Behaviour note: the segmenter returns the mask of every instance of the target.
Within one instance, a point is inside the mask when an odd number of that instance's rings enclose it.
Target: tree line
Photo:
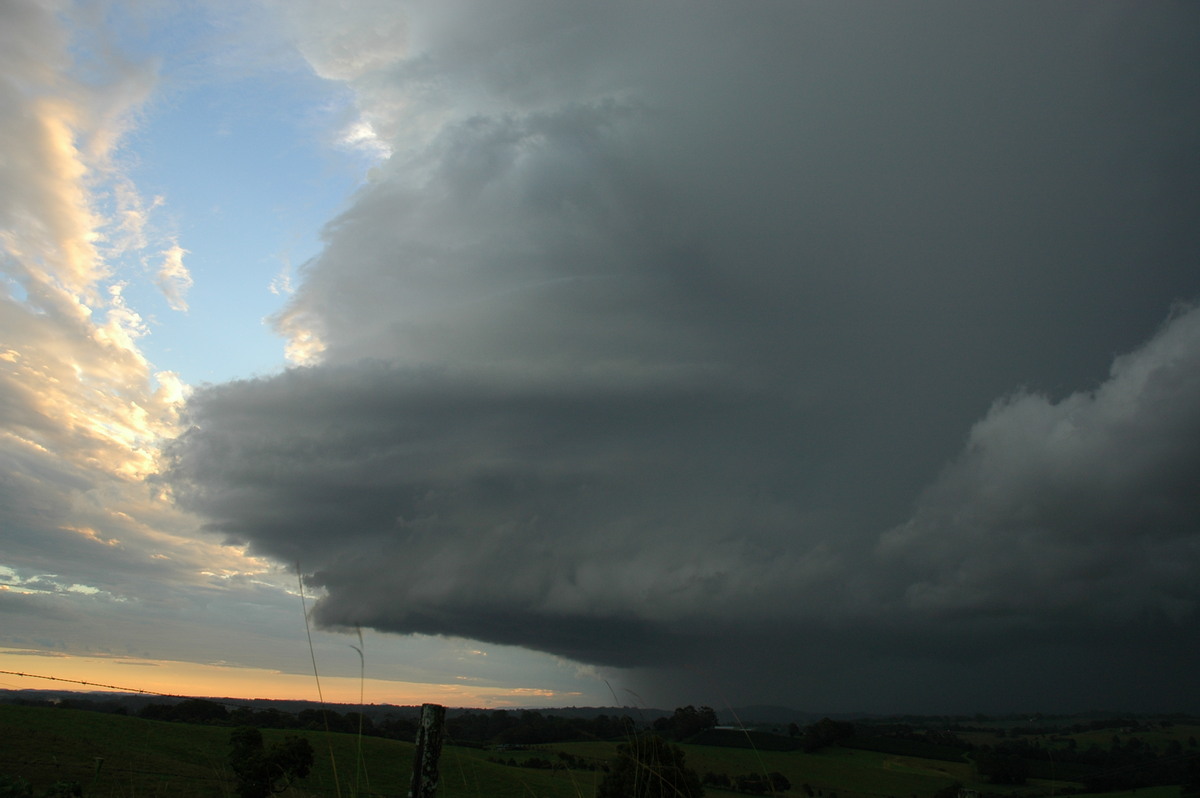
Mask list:
[[[1049,739],[1020,736],[1012,728],[1002,735],[987,729],[999,739],[993,744],[974,745],[957,734],[968,729],[917,730],[907,725],[876,725],[842,743],[851,747],[929,758],[973,761],[978,774],[993,784],[1022,785],[1030,778],[1067,780],[1082,783],[1086,792],[1110,792],[1151,786],[1195,783],[1200,769],[1200,747],[1193,736],[1185,742],[1171,740],[1160,746],[1151,745],[1135,735],[1113,735],[1109,745],[1103,747],[1094,743],[1082,748],[1074,738],[1058,736],[1064,733],[1082,733],[1112,728],[1114,721],[1110,719],[1063,727],[1028,726]],[[1121,718],[1117,727],[1127,732],[1152,727]],[[1155,722],[1154,729],[1171,728],[1170,722]]]
[[[141,708],[136,714],[145,719],[221,726],[341,732],[409,741],[414,741],[417,728],[417,713],[399,710],[374,716],[356,711],[339,712],[328,708],[308,708],[292,714],[273,708],[257,710],[243,705],[232,709],[220,703],[204,699],[189,699],[176,703],[151,703]],[[643,725],[627,715],[600,714],[593,717],[571,717],[545,714],[534,711],[480,710],[451,714],[446,717],[444,732],[448,741],[462,745],[483,745],[492,744],[527,745],[575,741],[620,739],[641,729]]]

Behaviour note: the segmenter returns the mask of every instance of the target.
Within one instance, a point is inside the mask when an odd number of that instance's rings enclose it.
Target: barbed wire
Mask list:
[[[110,689],[126,693],[130,693],[182,700],[198,700],[233,708],[239,708],[262,702],[273,703],[279,699],[261,699],[257,698],[232,700],[223,700],[219,698],[161,692],[150,690],[95,682],[83,680],[6,670],[0,670],[0,675],[4,675],[38,679]],[[312,706],[326,712],[336,712],[337,710],[327,708],[324,703],[303,699],[289,699],[282,702]],[[345,703],[332,705],[336,707],[362,707],[362,704]],[[390,706],[402,710],[413,708],[394,705],[371,705],[375,706]],[[296,714],[287,710],[281,710],[288,714]],[[80,692],[81,696],[87,694]]]
[[[172,694],[143,689],[120,686],[67,678],[4,670],[0,670],[0,675],[6,675],[47,680],[116,690],[124,692],[159,696],[161,697],[187,699],[193,696]]]

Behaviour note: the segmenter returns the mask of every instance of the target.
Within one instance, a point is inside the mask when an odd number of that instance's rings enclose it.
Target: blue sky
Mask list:
[[[319,251],[321,226],[338,212],[377,158],[336,141],[353,107],[345,87],[316,77],[298,57],[272,64],[230,63],[205,50],[205,36],[188,33],[206,29],[206,15],[196,8],[185,23],[172,19],[175,48],[156,51],[151,57],[160,59],[156,95],[147,102],[125,146],[129,176],[145,196],[163,198],[154,218],[160,234],[175,236],[186,251],[185,263],[194,280],[185,314],[172,313],[150,282],[131,288],[130,298],[151,314],[153,334],[144,339],[143,350],[154,363],[177,371],[191,385],[276,371],[284,365],[282,339],[270,329],[269,316],[280,309],[299,267]]]
[[[323,677],[357,697],[357,628],[366,634],[371,700],[486,705],[770,703],[826,712],[1194,710],[1200,610],[1196,475],[1200,473],[1200,140],[1200,11],[1169,2],[852,5],[841,2],[726,4],[492,2],[17,2],[0,9],[0,426],[0,669],[88,680],[180,693],[302,694],[312,689],[296,570],[304,577]]]

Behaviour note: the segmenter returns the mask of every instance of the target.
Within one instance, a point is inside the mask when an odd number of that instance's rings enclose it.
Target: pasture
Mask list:
[[[86,798],[229,798],[235,794],[235,781],[226,761],[231,730],[228,726],[198,725],[76,710],[0,705],[0,775],[24,779],[39,796],[57,781],[79,783]],[[792,785],[785,795],[818,798],[928,798],[955,783],[987,793],[1012,796],[1057,796],[1080,792],[1078,783],[1035,780],[1020,786],[1006,787],[980,782],[969,761],[953,762],[833,746],[814,753],[772,751],[684,744],[687,764],[699,774],[782,773]],[[456,745],[449,739],[442,753],[440,796],[591,798],[620,740],[546,744],[515,750],[498,750]],[[290,734],[308,738],[317,754],[312,773],[283,793],[291,798],[364,798],[368,796],[406,796],[414,746],[400,741],[347,734],[263,729],[267,745]],[[1136,798],[1178,798],[1178,786],[1138,790]],[[705,789],[710,797],[737,793],[710,786]],[[521,766],[533,758],[541,768]]]

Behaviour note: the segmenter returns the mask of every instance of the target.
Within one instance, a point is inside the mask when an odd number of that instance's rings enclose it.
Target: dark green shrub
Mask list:
[[[601,782],[596,793],[596,798],[698,798],[705,795],[696,771],[686,767],[684,752],[655,734],[646,734],[619,746],[616,759],[612,762],[610,770]]]
[[[10,776],[4,774],[0,774],[0,798],[32,798],[32,788],[29,783],[18,777]]]
[[[231,733],[229,762],[238,782],[237,786],[239,798],[266,798],[272,794],[284,791],[294,780],[307,776],[314,761],[313,749],[306,739],[290,736],[268,748],[264,748],[261,732],[254,727],[240,727]]]

